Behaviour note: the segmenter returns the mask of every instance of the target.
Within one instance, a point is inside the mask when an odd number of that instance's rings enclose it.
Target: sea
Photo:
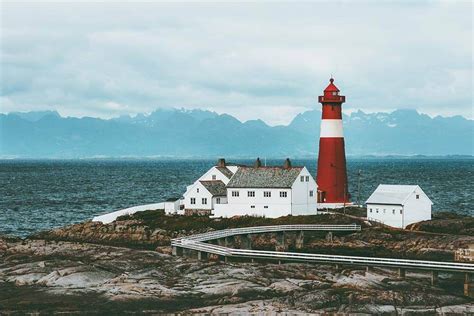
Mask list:
[[[15,160],[0,160],[0,233],[24,237],[36,232],[72,224],[91,219],[94,216],[137,205],[161,202],[171,197],[179,197],[185,192],[186,186],[191,184],[214,164],[216,160],[166,159],[96,159],[74,160]],[[376,188],[378,184],[418,184],[432,200],[434,212],[446,211],[474,216],[474,194],[473,190],[474,168],[474,159],[466,158],[366,158],[362,159],[348,158],[347,164],[350,194],[353,202],[362,204]],[[293,165],[305,165],[312,174],[316,174],[316,160],[312,159],[292,160]],[[282,164],[283,160],[266,159],[267,166]],[[242,164],[252,164],[253,160],[238,159],[231,162]]]

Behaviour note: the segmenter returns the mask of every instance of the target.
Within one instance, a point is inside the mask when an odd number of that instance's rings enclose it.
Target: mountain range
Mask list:
[[[296,116],[288,126],[270,126],[260,120],[253,120],[242,122],[230,115],[201,110],[167,109],[159,109],[149,114],[141,114],[134,116],[122,116],[112,119],[63,117],[55,111],[42,111],[36,112],[0,114],[0,158],[75,158],[98,157],[187,157],[191,158],[240,157],[314,157],[317,153],[321,114],[319,110],[307,111]],[[343,116],[346,152],[349,155],[473,155],[474,121],[461,116],[432,118],[415,110],[397,110],[390,113],[366,113],[359,111]]]

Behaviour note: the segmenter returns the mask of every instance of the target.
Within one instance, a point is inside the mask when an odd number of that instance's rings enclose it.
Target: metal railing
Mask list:
[[[199,241],[204,241],[223,238],[236,235],[277,232],[286,231],[361,231],[361,226],[356,224],[342,225],[320,225],[302,224],[300,225],[285,225],[265,226],[261,226],[237,228],[228,229],[208,232],[185,237],[171,240],[173,241],[171,242],[180,240]]]
[[[355,231],[360,230],[360,225],[288,225],[252,227],[229,229],[201,234],[175,239],[171,242],[172,246],[195,250],[222,256],[246,258],[256,258],[279,260],[288,260],[314,262],[348,264],[374,266],[379,266],[399,268],[409,268],[464,272],[474,272],[474,264],[464,263],[403,259],[389,258],[367,257],[320,254],[288,252],[236,249],[206,243],[203,241],[227,237],[240,234],[265,233],[283,231],[320,230],[335,231]]]

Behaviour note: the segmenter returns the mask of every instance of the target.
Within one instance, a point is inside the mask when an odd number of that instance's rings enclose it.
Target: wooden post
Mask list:
[[[332,232],[328,232],[326,236],[326,241],[327,241],[331,243],[333,242],[333,236]]]
[[[220,238],[218,239],[217,240],[217,244],[220,246],[226,247],[226,245],[225,238]]]
[[[404,279],[406,275],[406,271],[405,268],[398,268],[398,274],[399,278],[403,279],[403,277]]]
[[[208,259],[208,253],[203,251],[198,251],[198,260],[203,261],[207,261]]]
[[[172,255],[175,256],[183,256],[183,249],[182,247],[174,246],[172,248]]]
[[[431,285],[433,285],[433,286],[438,284],[438,271],[434,271],[434,269],[431,273]]]
[[[295,244],[295,248],[298,249],[302,249],[304,245],[304,231],[299,231],[297,234]]]
[[[275,251],[286,251],[287,247],[285,237],[285,232],[277,232],[276,235],[277,242],[275,247]]]
[[[232,243],[234,239],[234,237],[232,236],[227,236],[229,237],[225,237],[225,247],[232,247]]]
[[[472,281],[471,274],[468,272],[466,272],[464,276],[464,295],[468,297],[474,298],[474,293],[472,290]]]
[[[251,242],[251,235],[249,234],[245,234],[247,235],[242,235],[240,236],[241,240],[241,249],[246,249],[250,250],[252,249]]]

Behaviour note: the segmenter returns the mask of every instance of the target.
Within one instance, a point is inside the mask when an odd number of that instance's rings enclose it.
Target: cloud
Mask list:
[[[57,108],[63,115],[112,117],[119,114],[149,112],[159,107],[204,108],[235,115],[241,120],[260,118],[271,124],[288,123],[297,112],[319,107],[315,98],[322,92],[331,73],[347,99],[346,110],[387,111],[399,108],[414,108],[431,115],[462,115],[472,118],[472,4],[468,2],[377,3],[371,2],[317,2],[300,4],[280,3],[209,4],[137,3],[62,3],[2,4],[1,60],[1,112]]]

